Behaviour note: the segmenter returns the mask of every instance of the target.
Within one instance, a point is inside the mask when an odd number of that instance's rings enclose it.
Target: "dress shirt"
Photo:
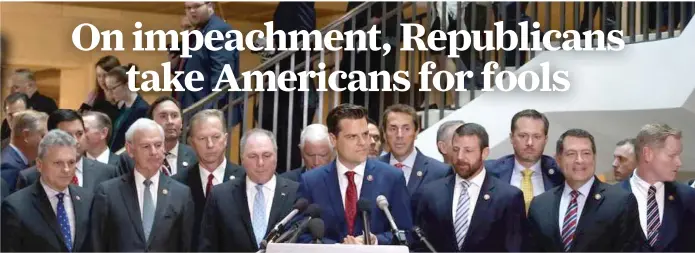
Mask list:
[[[177,172],[177,165],[178,165],[177,161],[178,157],[179,143],[177,142],[175,146],[170,150],[169,150],[167,155],[165,157],[171,168],[170,175],[175,175]]]
[[[540,164],[541,160],[537,161],[530,169],[535,172],[531,175],[531,179],[533,187],[534,197],[539,195],[545,192],[542,170]],[[523,166],[515,159],[515,163],[514,170],[512,175],[510,184],[520,189],[521,189],[521,183],[523,179],[523,175],[521,171],[527,169]]]
[[[264,184],[262,188],[264,196],[265,204],[265,220],[269,222],[269,218],[271,209],[273,202],[274,194],[276,187],[277,180],[275,174],[269,181]],[[254,200],[257,192],[256,187],[256,183],[250,180],[250,179],[247,175],[246,180],[246,190],[249,212],[251,221],[255,220],[254,219],[254,214],[253,210]]]
[[[75,176],[77,177],[79,186],[82,187],[83,187],[84,183],[83,181],[84,177],[83,172],[83,164],[84,160],[83,158],[79,158],[81,159],[77,161],[76,164]]]
[[[580,193],[577,197],[577,213],[576,224],[578,224],[581,217],[582,211],[585,205],[587,198],[590,193],[591,188],[596,178],[590,177],[592,178],[576,190]],[[561,196],[559,211],[559,231],[562,231],[564,223],[564,218],[565,216],[572,198],[570,194],[573,190],[565,181],[564,189]]]
[[[485,179],[486,171],[484,167],[478,174],[472,178],[468,179],[463,178],[457,174],[455,178],[455,184],[452,205],[452,221],[456,222],[456,214],[460,195],[463,189],[462,182],[466,180],[469,184],[467,191],[469,198],[468,217],[469,225],[472,218],[474,212],[481,189],[483,183]]]
[[[70,225],[71,239],[74,244],[75,237],[75,226],[76,222],[75,220],[74,207],[71,198],[70,192],[68,188],[67,188],[62,191],[58,191],[52,188],[43,182],[43,180],[40,180],[42,186],[46,194],[54,212],[57,218],[58,213],[57,212],[58,199],[56,195],[59,193],[63,193],[65,194],[63,199],[64,205],[65,210],[68,217],[68,221]]]
[[[347,176],[344,174],[350,170],[345,166],[336,158],[337,175],[343,202],[343,206],[345,209],[345,203],[346,193],[349,182]],[[359,200],[361,193],[361,188],[365,172],[366,165],[366,161],[365,161],[355,167],[352,171],[356,172],[355,173],[354,177],[354,181],[356,188],[357,192],[357,200]]]
[[[650,184],[645,181],[639,177],[637,173],[637,168],[633,173],[633,175],[630,179],[630,183],[631,189],[637,201],[639,214],[640,224],[643,231],[646,237],[648,237],[647,218],[647,213],[648,195]],[[663,224],[664,204],[665,188],[663,182],[658,182],[653,185],[656,189],[656,193],[655,196],[659,212],[660,222],[661,220]]]
[[[88,159],[89,158],[105,164],[108,164],[110,156],[110,149],[107,147],[102,153],[95,157],[91,156],[88,152],[87,155]]]
[[[217,185],[223,182],[224,180],[224,176],[227,162],[225,157],[221,164],[212,172],[213,176],[213,178],[212,182],[213,186]],[[200,173],[199,173],[203,188],[203,191],[205,191],[206,186],[208,182],[208,177],[211,173],[200,165],[199,164],[199,169]],[[207,194],[207,192],[204,192],[205,197]]]
[[[139,206],[141,214],[141,220],[143,217],[143,208],[144,194],[145,186],[144,181],[147,179],[136,169],[134,169],[134,176],[137,193],[138,194]],[[150,186],[150,193],[152,197],[154,211],[157,207],[157,194],[159,182],[160,170],[156,170],[158,171],[149,179],[152,183]]]
[[[406,186],[408,184],[410,176],[414,167],[415,160],[417,156],[417,150],[413,147],[413,151],[401,162],[398,161],[393,154],[394,153],[391,153],[390,164],[394,166],[398,163],[400,163],[404,165],[401,169],[403,171],[405,178],[406,182]]]

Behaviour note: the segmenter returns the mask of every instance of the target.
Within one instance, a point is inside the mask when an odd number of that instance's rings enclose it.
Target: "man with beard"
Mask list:
[[[548,119],[544,115],[537,111],[532,109],[527,109],[517,113],[512,117],[511,126],[511,132],[509,137],[514,150],[514,154],[505,156],[496,160],[486,161],[485,167],[489,170],[491,174],[521,189],[524,195],[525,206],[528,208],[533,197],[539,195],[547,190],[562,184],[564,182],[564,178],[555,161],[552,157],[543,155],[543,153],[547,140],[549,125]]]
[[[474,123],[467,123],[456,129],[452,142],[452,155],[455,173],[427,184],[417,193],[419,201],[416,208],[416,223],[423,231],[436,251],[441,252],[519,252],[522,248],[522,240],[525,234],[526,216],[522,191],[488,174],[482,162],[489,154],[488,134],[482,126]],[[414,249],[423,249],[422,245],[415,245]]]
[[[627,179],[631,177],[637,165],[635,154],[635,138],[623,140],[617,143],[613,154],[614,158],[612,165],[614,172],[615,181],[619,182]]]

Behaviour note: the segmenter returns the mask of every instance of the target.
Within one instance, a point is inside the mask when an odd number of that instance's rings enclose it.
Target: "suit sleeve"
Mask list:
[[[299,178],[299,185],[297,193],[297,199],[302,198],[306,199],[309,203],[313,203],[311,188],[307,186],[308,184],[305,179],[303,174]],[[306,231],[298,237],[297,243],[309,243],[312,241],[312,237],[308,231]],[[340,243],[333,240],[324,237],[321,241],[325,244],[331,244]],[[299,215],[299,219],[303,219],[303,215]],[[325,208],[330,208],[329,206]]]
[[[90,214],[90,220],[91,224],[90,235],[91,244],[93,252],[104,252],[109,251],[108,242],[108,230],[109,232],[107,217],[109,216],[108,209],[108,199],[103,185],[99,185],[95,193]]]
[[[540,208],[536,198],[531,201],[530,207],[528,212],[528,216],[527,225],[528,231],[525,238],[523,240],[523,248],[525,252],[539,252],[543,251],[543,249],[538,242],[541,241],[542,235],[540,229],[537,225],[538,224],[535,210]]]
[[[623,240],[615,245],[619,247],[614,250],[625,252],[632,252],[639,251],[645,243],[646,243],[641,235],[642,231],[640,224],[638,206],[635,196],[633,194],[629,194],[624,204],[623,212],[620,216],[618,226],[619,232],[615,240]]]
[[[427,188],[421,188],[417,191],[416,191],[413,198],[418,200],[416,201],[412,201],[413,209],[413,224],[421,228],[424,232],[428,231],[426,219],[429,217],[427,205],[428,205],[428,198],[424,190]],[[414,234],[410,243],[411,247],[410,247],[413,252],[429,252],[425,244],[419,241]]]
[[[198,252],[220,252],[217,224],[218,220],[217,193],[216,189],[220,188],[213,188],[210,194],[209,198],[206,202],[202,218],[199,239]]]
[[[409,231],[412,227],[413,221],[411,208],[412,208],[409,195],[404,176],[397,176],[391,192],[391,198],[389,199],[390,209],[395,223],[399,230]],[[378,240],[379,245],[391,245],[393,240],[393,235],[390,230],[387,232],[381,233],[376,235]],[[391,227],[387,223],[386,227]]]
[[[21,223],[14,207],[4,201],[1,208],[1,232],[2,230],[1,236],[2,242],[1,246],[2,252],[11,252],[22,251],[21,246],[23,242],[23,238],[21,228]]]
[[[516,191],[509,204],[505,213],[506,233],[504,242],[505,244],[506,251],[513,252],[520,252],[522,249],[522,244],[527,233],[527,223],[525,207],[522,191]]]
[[[16,186],[15,191],[25,188],[27,185],[28,179],[20,172],[19,171],[16,182]]]
[[[195,251],[191,248],[193,236],[198,236],[192,234],[193,229],[195,221],[195,208],[192,196],[190,190],[186,188],[186,201],[184,205],[182,220],[182,229],[181,244],[179,248],[182,252],[186,252]]]

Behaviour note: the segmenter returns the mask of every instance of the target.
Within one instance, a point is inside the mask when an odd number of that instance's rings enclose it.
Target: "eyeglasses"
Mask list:
[[[106,90],[107,91],[111,92],[124,85],[123,83],[118,83],[118,84],[112,87],[108,87],[108,85],[105,86]]]

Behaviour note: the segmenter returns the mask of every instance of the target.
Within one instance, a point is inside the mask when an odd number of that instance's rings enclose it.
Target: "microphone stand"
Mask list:
[[[390,229],[393,235],[392,241],[392,245],[403,245],[407,246],[407,242],[405,234],[405,232],[401,230]]]
[[[436,253],[436,251],[429,241],[426,238],[422,233],[421,229],[419,227],[415,227],[414,226],[413,231],[418,237],[421,242],[427,247],[430,252]]]

